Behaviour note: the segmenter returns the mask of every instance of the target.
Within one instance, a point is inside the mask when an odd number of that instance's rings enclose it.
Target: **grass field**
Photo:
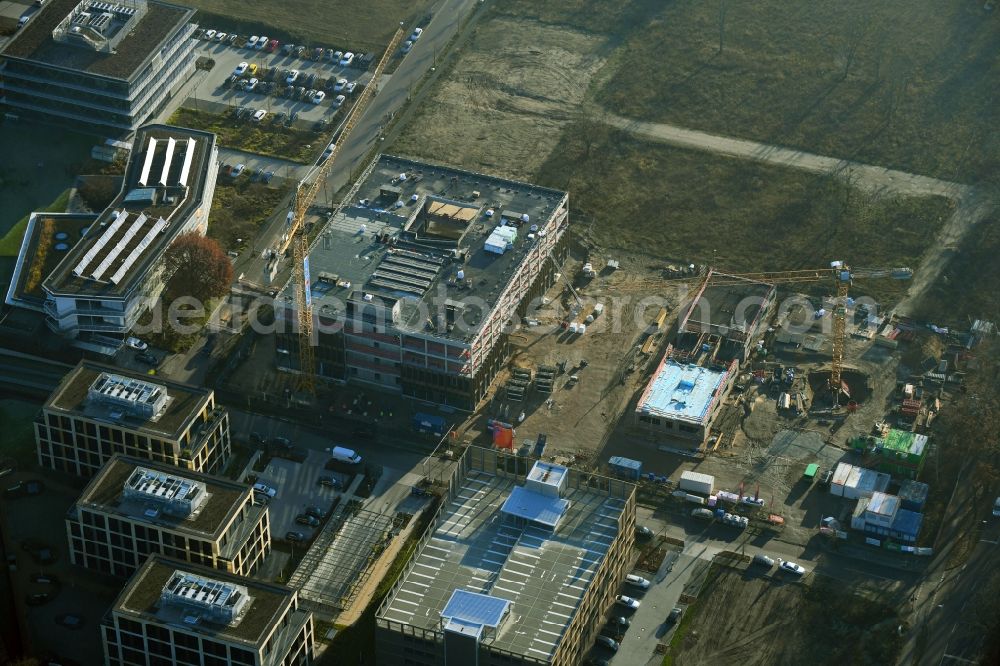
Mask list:
[[[246,174],[234,182],[226,178],[222,178],[216,188],[209,220],[208,236],[215,239],[227,250],[243,250],[249,240],[255,238],[264,222],[268,219],[282,199],[287,195],[289,188],[272,188],[259,183],[252,183]]]
[[[260,0],[192,0],[188,5],[200,10],[196,19],[202,27],[235,32],[241,35],[262,34],[287,42],[367,52],[383,50],[401,21],[408,29],[426,17],[433,2],[429,0],[370,0],[366,2],[330,2],[322,0],[295,0],[278,5]]]
[[[4,423],[4,433],[0,447],[0,457],[13,459],[22,468],[28,468],[37,463],[35,448],[33,421],[41,406],[36,403],[10,399],[0,400],[0,423]]]
[[[967,327],[971,319],[979,318],[1000,322],[1000,294],[995,286],[1000,285],[1000,262],[996,261],[1000,253],[1000,220],[995,212],[976,226],[959,247],[953,260],[945,270],[941,279],[932,286],[915,314],[922,319],[936,322],[944,326]]]
[[[603,74],[596,100],[613,111],[627,116],[764,141],[960,181],[1000,180],[1000,136],[994,131],[1000,121],[1000,59],[1000,22],[978,2],[944,3],[937,0],[847,0],[836,3],[791,3],[781,0],[742,3],[729,0],[681,0],[665,4],[653,19],[632,31]],[[723,47],[720,54],[720,4],[726,9]],[[579,2],[563,0],[554,4],[568,8]]]
[[[855,266],[915,265],[950,212],[952,204],[943,198],[874,198],[836,179],[644,142],[598,123],[570,126],[536,178],[538,183],[570,191],[575,227],[583,237],[608,252],[644,253],[666,260],[707,263],[732,271],[779,270],[824,266],[829,261],[843,256]],[[878,298],[898,298],[900,286],[878,284],[882,290],[871,294]]]
[[[224,147],[300,162],[309,162],[319,155],[321,138],[318,132],[307,130],[281,127],[266,119],[260,123],[246,122],[236,122],[231,113],[219,114],[180,107],[170,118],[170,124],[213,132],[217,134],[219,144]]]
[[[29,214],[17,222],[0,240],[0,256],[7,256],[16,257],[19,253],[30,216]],[[48,205],[39,208],[36,212],[40,211],[55,212],[65,212],[69,201],[69,190],[66,190],[54,201]]]

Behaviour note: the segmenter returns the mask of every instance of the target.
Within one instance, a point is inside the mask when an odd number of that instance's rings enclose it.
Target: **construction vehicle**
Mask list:
[[[329,156],[300,181],[296,190],[294,208],[290,214],[289,227],[278,254],[284,254],[290,244],[294,244],[294,269],[295,299],[298,316],[299,351],[299,390],[315,395],[315,351],[313,345],[313,315],[308,271],[309,239],[304,223],[307,214],[329,174],[347,137],[357,124],[365,109],[377,90],[381,74],[405,33],[400,27],[393,37],[372,74],[371,83],[365,86],[344,123],[338,141],[334,144]],[[328,219],[333,219],[339,212],[345,200]]]
[[[842,379],[843,361],[846,342],[846,315],[849,289],[855,279],[883,279],[908,280],[912,278],[913,270],[907,267],[864,269],[851,269],[844,261],[833,261],[828,268],[752,273],[716,273],[708,270],[697,285],[699,289],[710,281],[712,286],[742,285],[748,280],[775,285],[832,281],[836,290],[833,303],[833,326],[832,339],[833,345],[830,384],[834,404],[838,404],[840,395],[845,389]],[[637,281],[628,285],[628,290],[647,289],[663,286],[664,281]]]

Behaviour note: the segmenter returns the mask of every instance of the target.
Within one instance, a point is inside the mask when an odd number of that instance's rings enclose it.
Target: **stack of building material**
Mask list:
[[[538,369],[535,380],[535,388],[541,393],[551,393],[556,372],[556,368],[549,366],[540,366]]]

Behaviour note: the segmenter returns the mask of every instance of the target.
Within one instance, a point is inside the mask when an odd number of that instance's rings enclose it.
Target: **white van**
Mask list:
[[[338,446],[334,446],[329,450],[333,459],[339,462],[350,464],[361,464],[362,458],[353,450]]]

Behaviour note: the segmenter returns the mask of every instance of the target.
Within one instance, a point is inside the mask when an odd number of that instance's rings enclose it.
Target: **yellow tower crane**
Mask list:
[[[313,345],[313,316],[308,271],[309,238],[304,225],[304,220],[328,175],[346,139],[356,125],[377,89],[383,70],[405,34],[400,26],[394,35],[373,72],[370,82],[362,91],[344,123],[338,140],[328,158],[306,176],[297,186],[293,215],[286,238],[280,249],[282,255],[287,249],[289,244],[294,243],[294,266],[295,300],[298,317],[299,351],[299,390],[315,394],[315,351]]]
[[[849,291],[854,279],[876,279],[889,278],[899,280],[910,280],[913,270],[907,267],[851,269],[844,261],[833,261],[827,268],[751,273],[715,273],[710,271],[698,284],[710,280],[711,286],[741,285],[750,280],[776,285],[827,281],[832,280],[835,288],[833,307],[832,355],[830,385],[834,398],[834,403],[838,402],[842,386],[842,376],[844,354],[846,343],[846,312]],[[647,280],[628,284],[628,291],[638,288],[662,287],[664,282]],[[678,277],[677,281],[686,279]]]

